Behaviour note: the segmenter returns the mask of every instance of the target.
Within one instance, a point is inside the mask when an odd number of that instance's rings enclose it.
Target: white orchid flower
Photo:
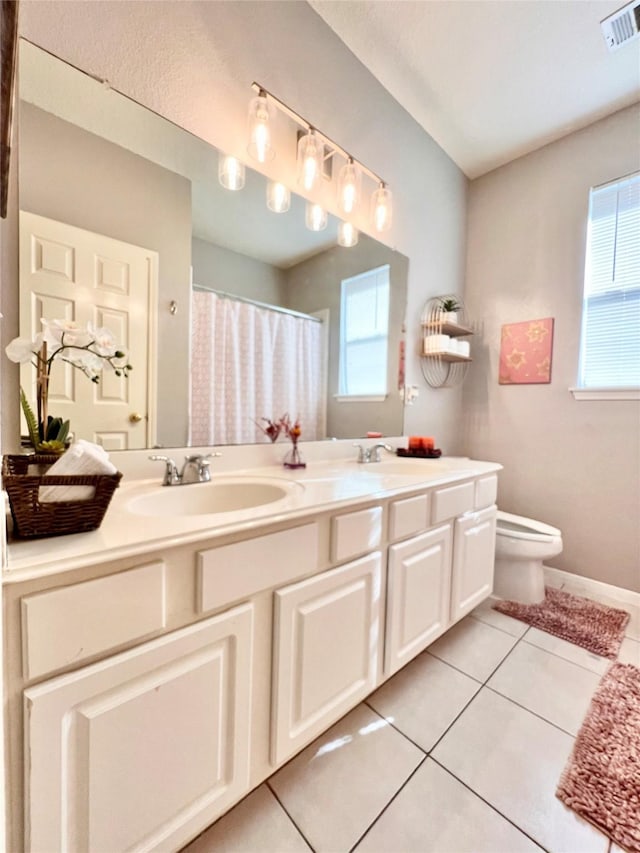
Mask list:
[[[44,328],[44,340],[51,349],[58,349],[61,345],[76,346],[85,346],[89,343],[91,339],[86,328],[81,328],[78,323],[72,320],[61,319],[47,320],[43,318],[41,321]]]
[[[104,365],[104,361],[102,357],[96,353],[88,350],[77,352],[69,356],[67,360],[85,372],[88,376],[92,377],[100,373]]]
[[[106,357],[111,357],[115,354],[117,347],[113,334],[107,327],[95,327],[90,322],[87,327],[88,333],[92,341],[95,351],[100,355]]]
[[[43,336],[40,332],[34,340],[24,337],[17,337],[10,342],[5,349],[6,355],[11,361],[22,364],[28,363],[33,360],[35,354],[39,351],[42,344]]]

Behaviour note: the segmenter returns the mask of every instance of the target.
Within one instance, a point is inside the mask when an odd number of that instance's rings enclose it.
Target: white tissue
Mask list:
[[[79,439],[49,468],[45,476],[56,475],[81,475],[114,474],[118,471],[109,459],[108,454],[103,447],[84,440]],[[39,492],[39,499],[40,503],[91,499],[95,492],[94,486],[58,486],[40,487]]]

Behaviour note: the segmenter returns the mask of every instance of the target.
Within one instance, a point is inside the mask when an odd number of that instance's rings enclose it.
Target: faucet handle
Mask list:
[[[352,443],[354,447],[358,448],[358,460],[357,458],[358,463],[364,463],[368,461],[368,450],[364,448],[361,444],[356,442],[357,443]]]
[[[165,463],[165,472],[163,480],[163,485],[173,485],[180,482],[180,476],[177,470],[177,466],[173,459],[167,456],[154,454],[148,457],[151,461],[161,461]]]

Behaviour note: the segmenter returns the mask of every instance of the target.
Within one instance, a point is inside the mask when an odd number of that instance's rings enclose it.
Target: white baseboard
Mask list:
[[[564,585],[572,589],[583,591],[588,594],[590,592],[594,597],[603,596],[630,605],[640,607],[640,593],[561,570],[543,565],[545,577],[552,581],[554,586]]]

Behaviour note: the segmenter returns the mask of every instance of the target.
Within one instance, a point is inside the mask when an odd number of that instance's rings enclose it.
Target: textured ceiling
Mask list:
[[[390,93],[437,142],[471,179],[640,100],[640,40],[633,41],[611,54],[606,48],[599,22],[622,5],[621,0],[307,0],[313,8]]]

